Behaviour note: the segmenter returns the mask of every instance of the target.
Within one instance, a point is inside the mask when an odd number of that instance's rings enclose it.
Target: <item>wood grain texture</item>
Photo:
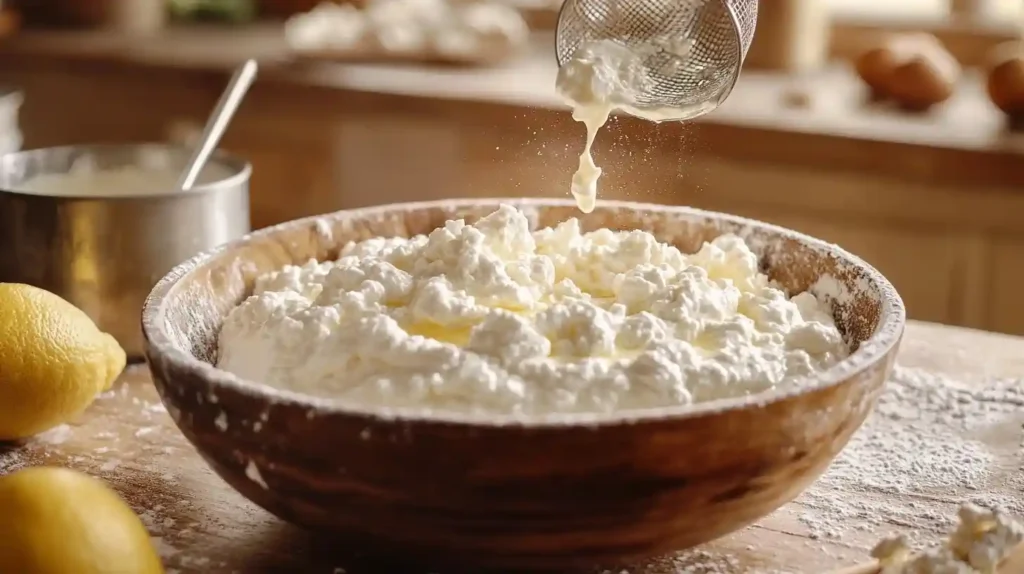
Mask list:
[[[463,202],[446,201],[354,210],[277,226],[182,265],[157,286],[143,310],[147,357],[156,386],[174,421],[211,467],[241,494],[284,519],[383,553],[398,553],[422,563],[485,567],[560,569],[629,562],[700,544],[752,523],[798,495],[827,466],[867,416],[892,365],[903,329],[904,307],[890,284],[872,268],[837,248],[787,230],[733,217],[683,208],[607,202],[581,221],[584,227],[643,228],[689,252],[722,232],[738,232],[759,251],[766,273],[792,292],[804,291],[825,274],[844,284],[852,296],[832,301],[839,326],[857,350],[842,366],[822,375],[820,382],[807,392],[713,402],[687,409],[661,409],[617,416],[574,416],[540,422],[363,410],[273,390],[214,369],[217,331],[225,315],[249,292],[256,276],[286,264],[333,257],[349,240],[427,232],[456,216],[471,219],[492,212],[499,200]],[[536,213],[536,225],[547,226],[579,213],[567,201],[508,200]]]
[[[197,454],[166,413],[144,364],[129,367],[112,390],[99,398],[90,409],[69,425],[24,443],[0,445],[0,475],[25,466],[45,464],[74,468],[105,480],[138,511],[161,551],[169,574],[340,574],[338,568],[349,574],[428,574],[431,570],[409,566],[400,568],[377,564],[345,549],[343,539],[324,540],[278,519],[249,502],[221,480]],[[816,574],[864,562],[873,543],[894,529],[915,539],[936,540],[943,534],[927,527],[895,522],[880,530],[849,531],[840,539],[817,539],[800,517],[816,510],[800,497],[752,526],[688,552],[627,567],[629,574]],[[1019,377],[1024,370],[1024,338],[910,321],[897,361],[901,368],[919,370],[978,389],[995,377]],[[1019,484],[1012,473],[1024,459],[1018,451],[1023,412],[1016,417],[1018,424],[1000,425],[983,436],[985,447],[998,456],[992,463],[1010,472],[982,485],[972,495],[995,498],[1019,496]],[[944,488],[922,497],[891,492],[883,498],[896,506],[912,503],[921,511],[939,517],[954,517],[963,493]],[[836,495],[854,501],[865,495],[850,486]]]

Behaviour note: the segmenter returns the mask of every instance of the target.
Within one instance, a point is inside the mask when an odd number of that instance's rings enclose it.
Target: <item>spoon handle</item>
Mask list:
[[[220,98],[205,127],[198,145],[190,159],[179,181],[179,188],[184,191],[190,191],[207,160],[216,148],[232,117],[255,78],[257,70],[257,64],[255,60],[249,59],[236,70],[227,88]]]

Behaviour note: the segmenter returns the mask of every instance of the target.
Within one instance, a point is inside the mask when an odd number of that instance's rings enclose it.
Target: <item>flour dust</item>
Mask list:
[[[1009,453],[998,453],[982,441],[986,432],[1005,425],[1015,425],[1017,434],[1024,419],[1024,381],[1017,379],[993,380],[983,387],[969,386],[923,370],[897,367],[872,415],[824,475],[796,501],[804,508],[799,519],[809,528],[811,537],[839,539],[851,529],[872,532],[888,529],[907,529],[923,533],[928,537],[937,536],[948,530],[955,520],[955,506],[968,502],[1001,508],[1017,516],[1024,515],[1024,480],[1019,472],[1024,460],[1019,438]],[[999,495],[983,494],[1002,482],[1021,495]],[[1007,458],[1012,459],[1014,468],[1005,468]]]

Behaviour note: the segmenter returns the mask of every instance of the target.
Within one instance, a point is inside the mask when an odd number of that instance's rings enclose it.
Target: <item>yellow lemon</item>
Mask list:
[[[102,332],[85,313],[58,296],[47,291],[23,284],[0,283],[0,441],[24,438],[61,424],[84,410],[99,393],[109,388],[126,364],[125,352],[112,336]]]
[[[117,494],[100,481],[87,475],[67,469],[51,467],[31,467],[0,478],[0,572],[14,574],[159,574],[163,572],[161,562],[141,521]]]

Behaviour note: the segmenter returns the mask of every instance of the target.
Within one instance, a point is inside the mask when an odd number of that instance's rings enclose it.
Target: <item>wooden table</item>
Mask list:
[[[114,390],[105,394],[78,420],[24,444],[0,450],[0,474],[25,466],[42,464],[68,466],[104,478],[127,499],[146,523],[165,561],[169,574],[293,572],[332,573],[365,571],[349,567],[343,570],[344,558],[332,556],[305,533],[282,522],[242,498],[211,472],[175,427],[153,389],[145,366],[130,366]],[[685,572],[712,574],[816,574],[864,560],[871,543],[889,532],[860,531],[830,539],[812,530],[802,518],[811,506],[798,499],[751,527],[701,548],[663,561],[629,570],[633,574],[675,574]],[[962,384],[981,385],[990,380],[1024,375],[1024,338],[911,321],[898,362],[901,367],[954,379]],[[996,477],[978,486],[978,495],[1012,500],[1024,498],[1024,481],[1019,480],[1024,459],[1020,425],[1024,422],[1024,402],[1010,406],[1007,420],[982,434],[984,442],[998,457],[994,465],[1017,479]],[[952,517],[963,492],[940,493],[915,497],[911,504],[941,517]],[[935,539],[939,534],[927,529],[904,528],[918,538]]]

